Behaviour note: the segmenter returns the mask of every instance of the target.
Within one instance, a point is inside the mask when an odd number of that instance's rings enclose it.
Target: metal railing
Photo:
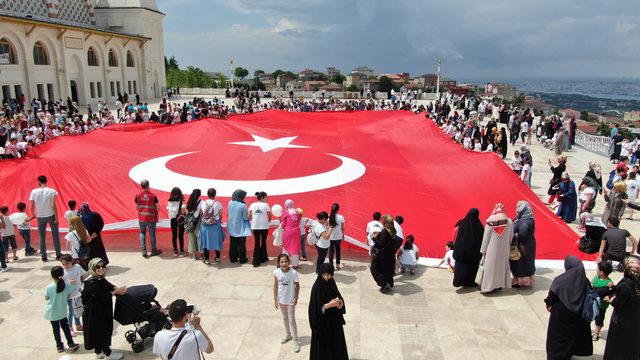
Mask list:
[[[579,130],[576,130],[575,140],[576,144],[590,151],[600,154],[604,156],[609,156],[610,152],[612,139],[610,137],[604,136],[589,135]]]

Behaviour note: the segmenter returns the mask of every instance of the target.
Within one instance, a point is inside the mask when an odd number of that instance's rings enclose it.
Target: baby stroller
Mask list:
[[[144,339],[153,337],[156,333],[164,328],[170,329],[172,324],[166,312],[155,299],[157,292],[157,288],[151,284],[128,287],[125,295],[117,297],[114,313],[114,319],[122,325],[127,325],[134,324],[136,330],[130,330],[125,333],[125,338],[131,344],[133,352],[138,353],[144,350]]]

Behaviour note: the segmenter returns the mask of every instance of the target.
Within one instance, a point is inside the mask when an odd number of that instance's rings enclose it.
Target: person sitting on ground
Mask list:
[[[406,269],[408,269],[411,275],[415,274],[415,269],[419,258],[418,253],[418,247],[414,243],[414,239],[413,235],[408,235],[405,242],[403,247],[398,251],[397,255],[400,265],[401,269],[401,273],[405,273]]]
[[[620,220],[615,217],[610,217],[607,222],[608,230],[603,234],[599,251],[597,262],[603,261],[616,261],[622,263],[626,255],[628,254],[626,250],[627,246],[626,238],[632,241],[632,248],[631,255],[637,254],[638,240],[630,234],[630,232],[625,229],[619,229]]]
[[[440,268],[443,264],[447,264],[447,268],[450,272],[454,272],[455,270],[455,261],[453,257],[454,249],[454,242],[450,241],[446,243],[445,250],[446,250],[445,255],[443,258],[435,267]]]

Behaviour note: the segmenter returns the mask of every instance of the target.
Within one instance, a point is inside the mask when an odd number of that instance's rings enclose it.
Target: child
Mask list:
[[[30,244],[31,237],[30,236],[30,226],[29,221],[35,217],[33,216],[27,216],[26,211],[26,204],[20,201],[17,205],[18,212],[12,213],[9,217],[10,219],[17,228],[19,233],[23,239],[25,246],[25,256],[30,256],[36,254],[37,252]]]
[[[63,278],[65,282],[74,285],[75,288],[67,300],[67,322],[70,328],[71,329],[74,322],[78,332],[83,331],[80,318],[76,317],[73,310],[73,299],[80,295],[80,291],[82,290],[82,282],[87,272],[78,264],[74,264],[72,256],[69,254],[63,254],[60,261],[64,270]],[[72,335],[73,336],[76,334],[71,330]]]
[[[0,206],[0,212],[2,219],[2,223],[3,223],[1,232],[4,251],[1,255],[5,257],[7,263],[9,259],[8,254],[10,244],[12,249],[13,257],[12,256],[13,261],[18,261],[17,252],[17,245],[15,235],[15,231],[13,223],[8,215],[9,209],[7,206]]]
[[[293,339],[294,352],[300,352],[300,346],[297,335],[297,327],[295,319],[295,305],[297,304],[300,287],[298,274],[294,269],[290,268],[290,262],[288,254],[280,254],[277,258],[278,269],[274,270],[274,284],[273,288],[274,296],[274,305],[276,309],[280,309],[282,314],[285,328],[285,335],[281,340],[281,345]]]
[[[77,216],[77,211],[75,210],[76,206],[76,201],[74,200],[69,200],[68,203],[69,210],[68,210],[64,213],[64,217],[66,220],[68,225],[70,222],[71,217],[76,216]]]
[[[444,257],[436,267],[441,267],[445,262],[447,265],[448,269],[450,272],[454,272],[455,266],[455,261],[453,257],[453,255],[454,243],[450,241],[446,243],[446,252]]]
[[[601,330],[604,322],[606,310],[609,305],[610,297],[613,293],[613,281],[608,277],[612,271],[612,263],[605,261],[601,261],[598,265],[597,274],[592,281],[592,285],[594,289],[603,299],[600,305],[600,312],[595,319],[595,323],[594,332],[592,336],[592,340],[595,341],[599,340]]]
[[[403,248],[399,249],[397,254],[401,269],[401,273],[405,273],[406,269],[409,269],[410,274],[413,275],[415,274],[415,269],[417,264],[418,256],[418,247],[414,243],[414,239],[413,235],[408,235],[404,244]]]
[[[625,183],[627,185],[627,189],[626,193],[629,201],[635,202],[638,198],[640,187],[640,182],[636,179],[637,175],[635,172],[629,172],[628,177]],[[633,220],[633,214],[634,210],[631,208],[629,208],[629,216],[626,218],[629,220]]]
[[[67,285],[63,279],[64,271],[62,267],[58,266],[54,266],[51,270],[51,276],[53,280],[47,287],[45,291],[45,299],[47,302],[45,309],[45,319],[49,320],[51,323],[58,353],[62,353],[64,349],[60,334],[60,327],[64,333],[70,352],[78,351],[79,345],[74,342],[67,322],[66,313],[66,305],[68,297],[76,289],[72,284]]]

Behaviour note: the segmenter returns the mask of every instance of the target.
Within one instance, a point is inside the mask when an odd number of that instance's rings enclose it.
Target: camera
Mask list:
[[[197,306],[193,304],[188,304],[187,307],[187,313],[189,314],[193,314],[197,315],[199,312]]]

